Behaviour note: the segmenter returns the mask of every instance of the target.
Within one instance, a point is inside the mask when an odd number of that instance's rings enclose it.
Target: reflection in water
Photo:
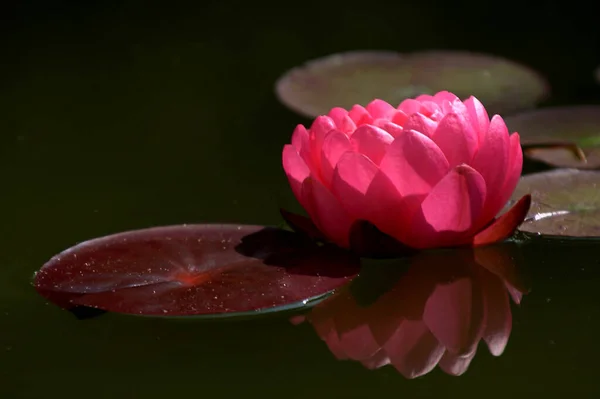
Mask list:
[[[462,375],[476,354],[478,343],[483,339],[494,356],[502,355],[508,341],[512,325],[509,296],[518,304],[526,290],[518,281],[513,258],[508,251],[511,247],[503,246],[424,253],[405,261],[410,263],[407,272],[401,275],[392,287],[366,304],[364,299],[369,287],[376,285],[374,273],[369,276],[363,274],[353,285],[319,304],[306,315],[293,318],[292,323],[308,321],[338,359],[360,361],[366,368],[375,369],[390,364],[407,378],[414,378],[428,373],[437,365],[449,375]],[[402,265],[392,265],[397,276]]]

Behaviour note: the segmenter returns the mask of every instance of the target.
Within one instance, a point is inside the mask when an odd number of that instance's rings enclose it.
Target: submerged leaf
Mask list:
[[[485,104],[490,114],[511,112],[530,108],[542,100],[549,92],[548,83],[535,72],[514,62],[496,56],[456,51],[430,51],[404,54],[388,51],[356,51],[331,55],[310,61],[287,72],[276,82],[276,93],[282,103],[297,112],[310,118],[328,113],[334,107],[350,108],[354,104],[366,105],[376,97],[397,106],[402,100],[424,94],[432,94],[445,89],[463,98],[473,95]]]
[[[524,222],[518,229],[525,232],[552,236],[571,237],[600,237],[600,171],[586,171],[574,169],[560,169],[528,175],[522,177],[511,199],[515,200],[526,193],[531,193],[532,199],[531,208]]]
[[[84,242],[53,257],[36,275],[35,286],[39,293],[62,307],[87,306],[114,312],[145,315],[182,316],[264,311],[273,310],[279,307],[300,306],[305,301],[327,293],[351,280],[358,272],[359,260],[346,252],[330,246],[317,246],[302,236],[288,231],[257,226],[223,225],[180,225],[125,232]]]
[[[506,123],[510,131],[519,132],[524,150],[524,154],[528,157],[552,166],[585,169],[595,169],[600,168],[600,106],[592,105],[580,106],[552,107],[524,113],[506,118]]]

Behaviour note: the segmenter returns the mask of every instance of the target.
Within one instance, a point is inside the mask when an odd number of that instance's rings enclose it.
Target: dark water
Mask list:
[[[482,347],[467,373],[460,377],[448,376],[437,369],[422,378],[407,381],[390,366],[371,372],[355,362],[338,362],[308,324],[293,327],[283,315],[250,321],[210,323],[150,319],[113,315],[80,321],[40,298],[30,285],[32,274],[52,255],[80,241],[124,230],[169,224],[216,222],[280,224],[279,207],[298,210],[280,165],[281,151],[296,123],[307,122],[278,104],[272,92],[273,81],[285,70],[309,59],[340,51],[366,48],[408,51],[433,48],[464,49],[494,53],[526,63],[544,73],[553,84],[555,104],[599,102],[600,95],[591,74],[600,61],[598,34],[591,4],[531,8],[525,3],[415,4],[282,3],[276,8],[247,3],[199,3],[195,5],[89,2],[20,2],[19,6],[2,5],[0,33],[0,205],[0,398],[256,397],[272,398],[479,397],[566,397],[596,397],[600,392],[597,359],[600,354],[600,253],[597,244],[548,242],[528,244],[523,254],[533,290],[514,311],[513,332],[504,355],[495,359]]]

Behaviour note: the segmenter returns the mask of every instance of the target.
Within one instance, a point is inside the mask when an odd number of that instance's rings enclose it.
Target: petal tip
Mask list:
[[[496,219],[483,230],[473,237],[473,246],[479,246],[486,245],[501,241],[511,236],[516,230],[519,225],[524,221],[526,216],[529,211],[531,204],[531,195],[527,194],[520,199],[511,209]]]

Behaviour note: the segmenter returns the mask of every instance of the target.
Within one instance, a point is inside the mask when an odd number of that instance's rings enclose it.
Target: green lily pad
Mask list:
[[[473,94],[484,104],[490,114],[513,112],[533,107],[549,93],[549,87],[545,80],[536,73],[528,68],[508,60],[494,56],[467,52],[431,51],[403,54],[387,51],[357,51],[335,54],[310,61],[285,73],[276,83],[276,93],[282,103],[294,111],[311,118],[328,113],[332,107],[342,107],[348,109],[355,104],[365,105],[377,97],[394,105],[399,104],[402,100],[422,94],[432,94],[447,89],[463,99]]]
[[[558,169],[550,171],[527,175],[522,177],[512,197],[514,202],[529,192],[532,196],[532,202],[530,210],[523,224],[519,227],[520,231],[548,236],[569,237],[600,237],[600,171],[589,171],[574,169]]]
[[[522,144],[525,148],[525,155],[530,158],[556,167],[586,169],[600,169],[600,106],[594,105],[553,107],[524,113],[506,118],[505,121],[510,131],[517,131],[520,135]]]

